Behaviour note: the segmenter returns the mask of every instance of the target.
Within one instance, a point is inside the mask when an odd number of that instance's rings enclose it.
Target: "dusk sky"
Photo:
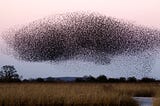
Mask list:
[[[132,76],[136,76],[138,77],[145,76],[147,73],[140,72],[144,70],[137,63],[145,64],[144,61],[149,61],[140,56],[136,57],[132,56],[128,57],[123,56],[119,56],[113,59],[111,64],[107,65],[98,65],[94,63],[90,62],[74,61],[76,60],[70,61],[65,61],[61,63],[51,63],[43,62],[39,63],[37,62],[33,63],[21,61],[16,59],[10,55],[3,54],[5,48],[5,44],[1,37],[1,33],[5,31],[10,28],[16,28],[25,25],[30,22],[50,15],[59,14],[67,12],[82,11],[97,12],[104,15],[126,20],[135,24],[142,25],[155,28],[160,29],[160,1],[158,0],[101,0],[0,0],[0,52],[0,67],[7,64],[10,65],[14,65],[20,75],[24,76],[24,78],[39,77],[47,77],[52,76],[56,77],[67,76],[79,76],[90,75],[97,76],[103,74],[110,77],[117,77],[126,76],[124,77]],[[148,76],[156,78],[160,78],[160,53],[154,53],[150,58],[152,66],[151,72],[146,75]]]

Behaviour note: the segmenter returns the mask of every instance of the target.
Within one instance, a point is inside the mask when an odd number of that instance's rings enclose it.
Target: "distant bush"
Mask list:
[[[108,82],[120,82],[120,80],[116,78],[110,78],[109,77]]]
[[[42,78],[39,78],[35,79],[35,82],[44,82],[44,79]]]
[[[137,82],[137,79],[134,77],[129,77],[128,80],[128,82]]]
[[[141,82],[155,82],[156,80],[152,78],[149,78],[145,77],[141,79]]]
[[[86,80],[82,78],[77,78],[76,77],[75,82],[86,82]]]
[[[122,82],[126,82],[126,78],[124,77],[120,77],[119,81]]]
[[[90,76],[86,78],[86,81],[89,82],[96,82],[96,78],[92,77],[94,76]]]
[[[97,81],[100,82],[107,82],[107,77],[105,75],[101,75],[97,77]]]
[[[51,77],[46,78],[44,81],[47,82],[55,82],[55,78]]]
[[[24,79],[24,80],[21,81],[23,82],[29,82],[29,80],[28,79]]]

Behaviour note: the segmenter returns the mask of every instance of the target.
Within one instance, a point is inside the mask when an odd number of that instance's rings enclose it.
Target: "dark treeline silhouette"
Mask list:
[[[114,78],[107,78],[105,75],[101,75],[96,78],[92,76],[88,76],[87,78],[85,77],[79,78],[75,78],[77,79],[73,82],[103,82],[101,83],[106,82],[116,83],[121,82],[130,82],[128,83],[135,82],[133,83],[138,82],[147,82],[145,83],[150,82],[160,82],[160,80],[155,80],[157,79],[145,77],[141,79],[137,79],[136,77],[132,77],[124,78],[126,77]]]
[[[97,77],[94,77],[90,75],[91,76],[77,77],[55,77],[39,78],[22,79],[22,75],[21,77],[17,72],[17,71],[14,66],[10,65],[4,65],[6,66],[2,66],[0,72],[0,82],[23,82],[27,83],[32,82],[78,82],[76,83],[81,82],[90,82],[97,83],[95,82],[100,83],[113,83],[124,82],[129,83],[127,82],[131,83],[140,82],[146,83],[153,82],[160,82],[160,80],[157,80],[153,78],[144,77],[141,79],[137,79],[136,77],[132,77],[124,78],[126,77],[114,78],[109,78],[104,75],[101,75]]]
[[[137,81],[137,83],[141,82],[145,83],[154,82],[160,82],[160,80],[155,80],[157,79],[145,77],[141,79],[137,79],[136,77],[132,77],[124,78],[126,77],[114,78],[108,78],[104,75],[101,75],[97,77],[94,77],[90,75],[91,76],[77,77],[67,77],[68,79],[70,78],[71,80],[66,80],[66,77],[61,77],[55,78],[57,77],[40,78],[30,79],[25,79],[21,81],[24,82],[78,82],[76,83],[82,82],[86,82],[87,84],[87,82],[91,83],[89,82],[94,83],[108,83],[106,82],[111,83],[124,83],[122,82],[129,83],[133,83],[131,82],[136,83]]]

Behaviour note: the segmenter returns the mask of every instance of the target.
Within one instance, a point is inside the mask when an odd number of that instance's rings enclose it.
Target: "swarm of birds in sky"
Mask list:
[[[118,19],[106,16],[98,13],[78,12],[72,12],[70,13],[58,14],[41,19],[32,22],[18,29],[7,32],[9,33],[4,33],[3,38],[8,46],[10,48],[14,51],[12,55],[17,58],[21,60],[32,62],[36,62],[51,61],[49,62],[63,61],[73,59],[78,60],[89,61],[94,62],[100,64],[109,64],[113,57],[119,55],[137,55],[144,52],[148,50],[152,50],[155,48],[160,46],[160,33],[157,29],[149,28],[144,26],[138,25]]]

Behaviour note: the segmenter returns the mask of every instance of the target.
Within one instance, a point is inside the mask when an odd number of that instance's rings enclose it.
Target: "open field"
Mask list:
[[[83,105],[90,106],[94,105],[107,106],[137,106],[137,103],[131,98],[134,96],[144,96],[148,97],[149,96],[156,97],[156,99],[154,99],[154,106],[160,106],[160,84],[142,83],[94,83],[1,83],[0,86],[0,105],[5,106],[10,105],[14,106],[14,105],[18,106],[22,106],[27,105],[25,106],[32,105],[32,106],[39,105],[43,106],[50,105],[73,105],[71,106],[78,105]]]

